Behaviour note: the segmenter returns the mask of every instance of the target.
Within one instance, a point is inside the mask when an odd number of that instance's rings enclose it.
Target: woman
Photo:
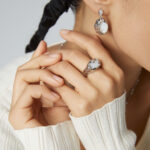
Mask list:
[[[150,87],[150,67],[149,62],[150,54],[149,33],[150,18],[149,14],[150,2],[147,0],[140,1],[140,0],[131,1],[123,0],[80,0],[53,0],[46,5],[39,27],[26,48],[27,54],[19,58],[4,68],[1,72],[1,105],[1,114],[0,118],[1,122],[1,145],[3,150],[8,149],[20,150],[25,149],[30,150],[34,149],[39,150],[46,150],[51,149],[60,150],[77,150],[81,149],[94,150],[131,150],[135,149],[142,150],[149,150],[150,146],[149,142],[150,136],[150,121],[149,117],[150,107],[150,95],[149,91]],[[65,30],[60,31],[61,35],[67,42],[51,45],[48,49],[46,44],[43,40],[49,28],[54,25],[57,20],[62,13],[68,10],[70,6],[76,14],[75,23],[73,31]],[[34,53],[31,52],[36,49]],[[10,99],[12,100],[10,105]]]

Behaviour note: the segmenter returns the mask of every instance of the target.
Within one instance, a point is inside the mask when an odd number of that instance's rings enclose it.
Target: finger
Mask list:
[[[61,51],[63,57],[61,58],[64,60],[66,60],[74,66],[82,73],[83,73],[83,71],[87,65],[89,63],[90,59],[89,57],[78,50],[72,50],[64,49],[66,50]],[[88,74],[87,77],[92,84],[93,85],[99,89],[100,89],[101,92],[106,90],[105,86],[103,86],[105,82],[106,80],[107,82],[108,73],[104,70],[100,68],[100,69],[95,70],[91,73]]]
[[[93,72],[88,74],[88,77],[91,82],[99,91],[99,95],[107,95],[108,97],[108,93],[110,93],[109,96],[112,97],[113,92],[110,91],[113,91],[110,89],[114,89],[116,88],[112,86],[116,83],[115,82],[114,79],[105,71],[101,69],[97,69],[99,70],[94,70]],[[110,92],[108,92],[109,90]]]
[[[84,69],[86,68],[88,63],[89,63],[90,59],[90,58],[81,52],[77,50],[63,50],[65,51],[61,51],[63,58],[61,59],[69,61],[69,63],[70,63],[74,66],[83,74]],[[106,72],[106,71],[100,68],[100,69],[95,70],[91,73],[88,74],[87,77],[94,86],[95,84],[95,87],[99,87],[103,85],[97,83],[101,80],[104,80],[107,73]]]
[[[91,60],[88,55],[87,55],[80,51],[75,49],[70,49],[72,50],[68,49],[64,49],[60,51],[55,50],[55,54],[56,53],[60,52],[62,55],[62,60],[67,61],[70,63],[83,74],[83,72],[90,60]],[[48,52],[52,54],[53,53],[54,53],[53,49],[52,51]],[[96,71],[102,71],[102,69],[98,70]]]
[[[90,60],[90,59],[89,57],[78,50],[71,50],[65,49],[67,50],[61,51],[63,58],[62,56],[62,60],[64,60],[68,61],[82,73],[83,73],[84,70]]]
[[[60,99],[54,103],[54,107],[67,107],[67,106],[63,100],[61,99]]]
[[[43,105],[47,104],[47,100],[45,103],[45,99],[48,99],[50,101],[50,105],[53,103],[51,102],[56,102],[59,98],[60,100],[60,96],[49,89],[45,86],[31,84],[27,86],[23,92],[21,96],[20,96],[15,104],[15,108],[16,107],[24,109],[23,108],[31,107],[34,101],[34,100],[38,100],[42,98],[42,97],[46,98],[42,100],[44,101],[41,101],[42,105]]]
[[[60,51],[58,50],[53,50],[49,51],[50,54],[55,53],[61,53],[62,57],[62,60],[64,60],[68,61],[82,73],[84,69],[90,60],[90,58],[86,55],[78,50],[74,49],[75,50],[66,49],[64,49]]]
[[[24,81],[28,83],[36,83],[42,81],[50,85],[51,86],[58,87],[56,86],[61,86],[64,82],[64,81],[61,77],[57,76],[52,73],[47,69],[23,69],[25,70],[21,70],[17,72],[18,84],[22,84],[18,81],[22,81],[20,82]]]
[[[90,58],[88,56],[77,50],[66,50],[66,49],[63,51],[61,51],[63,58],[61,59],[69,61],[73,66],[75,66],[83,75],[83,72],[90,60]],[[102,91],[103,87],[102,88],[103,84],[102,83],[106,80],[107,74],[104,70],[100,68],[100,69],[95,70],[91,73],[88,74],[87,77],[92,84],[93,85]]]
[[[61,54],[59,53],[55,54],[51,54],[47,53],[47,54],[42,55],[38,57],[36,57],[32,59],[24,64],[20,66],[18,70],[27,69],[41,69],[42,67],[46,67],[54,64],[58,62],[61,58]]]
[[[54,103],[54,107],[64,107],[65,106],[66,107],[67,106],[63,99],[61,97],[59,100]],[[44,83],[44,85],[51,89],[51,90],[55,92],[55,87],[53,86],[51,86],[46,83]],[[62,87],[64,85],[63,83]],[[56,91],[56,93],[57,93],[57,92]]]
[[[113,60],[109,53],[108,52],[102,45],[100,41],[101,40],[96,40],[91,36],[75,31],[66,30],[68,31],[68,33],[62,31],[66,31],[64,30],[63,30],[60,32],[62,37],[66,40],[76,44],[82,48],[82,49],[86,50],[91,58],[97,58],[101,60],[102,62],[103,67],[102,65],[102,67],[107,71],[113,75],[115,74],[114,70],[118,70],[118,66],[117,65]]]
[[[91,84],[88,80],[88,79],[83,76],[80,72],[69,63],[66,61],[62,61],[58,63],[52,66],[51,66],[47,68],[51,70],[51,71],[57,75],[60,75],[62,77],[68,82],[76,88],[74,89],[82,95],[82,96],[86,96],[86,98],[89,93],[87,93],[87,90],[92,92],[94,87]]]
[[[41,106],[41,107],[45,108],[49,108],[54,107],[54,102],[48,99],[43,96],[41,96],[41,101],[43,102]]]
[[[47,51],[47,43],[46,42],[42,40],[38,45],[37,49],[35,50],[31,58],[32,59],[41,55],[45,52]]]
[[[87,107],[88,99],[86,99],[86,100],[81,97],[80,94],[73,90],[69,87],[65,85],[64,86],[57,88],[56,89],[56,90],[60,95],[64,101],[67,105],[74,117],[75,116],[77,117],[87,115],[87,112],[91,112],[92,111],[91,107]]]
[[[106,58],[110,56],[109,55],[107,51],[103,49],[105,48],[102,47],[101,41],[95,40],[96,39],[91,36],[75,31],[67,30],[69,32],[65,33],[64,31],[67,31],[65,30],[61,30],[60,32],[62,37],[66,40],[71,42],[74,43],[79,46],[84,50],[86,50],[91,57],[92,58],[94,58],[100,55],[102,56],[100,57],[106,56]]]
[[[61,86],[63,87],[55,88],[55,91],[59,93],[61,97],[64,101],[68,107],[71,111],[73,113],[77,112],[78,109],[82,101],[81,96],[78,94],[80,93],[78,93],[69,87],[65,85]]]

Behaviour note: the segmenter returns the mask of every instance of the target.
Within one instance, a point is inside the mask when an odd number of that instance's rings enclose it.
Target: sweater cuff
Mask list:
[[[85,116],[79,117],[74,117],[70,112],[69,117],[70,117],[72,121],[76,131],[82,143],[86,149],[87,150],[100,150],[98,149],[107,150],[135,150],[136,134],[132,131],[127,129],[125,116],[126,96],[126,92],[121,95],[121,96],[106,104],[101,108],[93,111],[93,112]]]
[[[23,145],[25,150],[65,150],[80,150],[80,142],[78,137],[72,124],[71,120],[67,120],[67,121],[59,123],[55,125],[44,126],[32,128],[28,128],[20,130],[15,130],[15,132],[18,137],[21,141]]]

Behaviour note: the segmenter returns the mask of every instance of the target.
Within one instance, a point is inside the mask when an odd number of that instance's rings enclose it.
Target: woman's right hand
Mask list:
[[[12,101],[9,116],[9,121],[13,128],[17,130],[19,129],[30,128],[34,127],[47,125],[46,121],[42,112],[42,107],[53,107],[53,104],[59,100],[60,96],[49,88],[43,84],[41,86],[40,81],[42,81],[49,85],[53,87],[58,87],[63,85],[64,84],[64,80],[62,78],[55,75],[47,69],[41,69],[42,67],[46,67],[54,64],[60,61],[61,59],[61,54],[51,54],[49,55],[45,53],[47,50],[46,43],[42,41],[39,45],[35,52],[33,53],[32,57],[29,61],[22,65],[18,67],[16,72],[15,79],[13,87]]]

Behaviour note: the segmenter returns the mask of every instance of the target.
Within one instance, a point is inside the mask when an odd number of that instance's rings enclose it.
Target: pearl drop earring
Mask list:
[[[95,25],[94,23],[94,27],[97,33],[104,34],[106,34],[108,30],[108,26],[107,21],[106,23],[103,17],[103,11],[101,8],[99,11],[100,18],[96,20]]]

